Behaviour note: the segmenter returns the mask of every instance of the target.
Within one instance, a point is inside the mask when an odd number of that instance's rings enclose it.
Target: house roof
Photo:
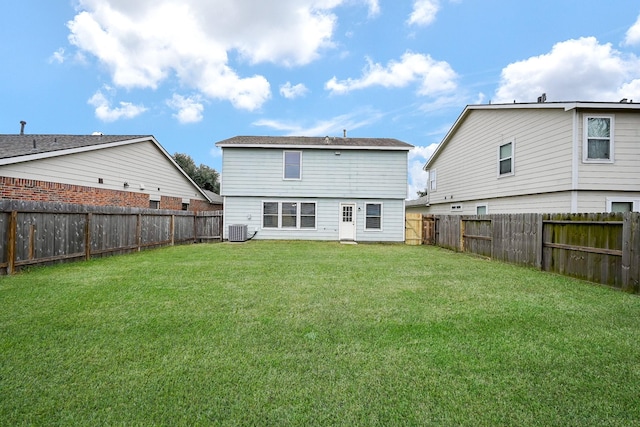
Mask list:
[[[213,202],[205,192],[189,177],[152,135],[68,135],[46,134],[0,134],[0,166],[17,163],[89,151],[143,142],[150,142],[156,146],[173,166],[177,168],[206,199]]]
[[[207,190],[203,189],[202,191],[206,194],[212,203],[221,204],[223,204],[224,200],[224,198],[220,195],[214,192]]]
[[[216,146],[223,148],[231,147],[236,148],[303,148],[326,149],[357,149],[380,150],[409,150],[414,147],[407,143],[391,138],[375,138],[327,137],[289,136],[236,136],[216,143]]]
[[[640,103],[636,103],[624,99],[619,102],[584,102],[580,101],[564,102],[509,103],[505,104],[487,104],[467,105],[438,146],[423,168],[426,171],[439,155],[452,137],[461,125],[474,110],[488,110],[543,109],[557,109],[565,111],[577,110],[622,111],[636,111],[640,112]]]
[[[429,204],[429,199],[428,194],[417,199],[409,200],[408,199],[405,203],[405,207],[425,206]]]
[[[127,142],[135,142],[145,139],[153,139],[153,136],[146,135],[65,135],[31,134],[18,135],[12,134],[0,134],[0,159],[4,159],[48,153],[59,152],[66,150],[95,147],[107,144]]]

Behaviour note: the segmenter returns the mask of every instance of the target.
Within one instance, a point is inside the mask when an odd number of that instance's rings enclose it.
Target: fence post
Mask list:
[[[175,215],[171,215],[170,218],[170,227],[171,241],[171,245],[172,247],[175,243]]]
[[[543,214],[534,214],[537,222],[536,227],[536,240],[534,249],[536,254],[535,264],[538,269],[542,270],[543,266],[543,237],[544,229]]]
[[[13,274],[15,271],[15,259],[17,239],[17,211],[11,211],[9,226],[8,247],[7,255],[8,259],[7,274]]]
[[[141,251],[141,243],[142,239],[141,234],[141,219],[142,215],[138,213],[137,217],[136,228],[136,238],[137,252]]]
[[[85,242],[84,240],[85,248],[85,258],[86,260],[90,260],[91,256],[91,227],[92,213],[88,212],[86,216],[85,229]]]
[[[638,293],[640,289],[639,281],[640,277],[638,263],[638,244],[640,240],[639,236],[640,230],[638,226],[638,214],[629,212],[624,214],[623,219],[622,247],[621,278],[621,288],[625,291]]]
[[[466,224],[465,219],[461,216],[459,217],[460,231],[460,236],[459,247],[461,252],[464,252],[465,248],[464,239]]]

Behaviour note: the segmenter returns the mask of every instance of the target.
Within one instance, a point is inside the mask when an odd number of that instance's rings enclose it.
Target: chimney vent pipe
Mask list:
[[[20,135],[24,135],[24,130],[26,123],[27,122],[23,120],[21,121],[20,122],[21,126]]]
[[[343,138],[346,138],[347,136],[347,130],[345,129],[343,129]]]

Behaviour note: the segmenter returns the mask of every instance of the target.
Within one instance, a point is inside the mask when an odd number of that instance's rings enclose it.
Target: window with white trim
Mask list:
[[[365,230],[374,230],[378,231],[382,230],[382,203],[365,203]]]
[[[640,199],[633,199],[622,197],[610,197],[606,199],[606,208],[607,212],[613,213],[620,212],[640,212]]]
[[[488,213],[488,205],[486,204],[479,204],[477,205],[476,206],[476,215],[487,215]]]
[[[614,131],[614,121],[612,116],[585,116],[584,127],[583,162],[604,163],[609,163],[613,162],[614,141],[613,137]]]
[[[283,179],[299,180],[301,179],[302,161],[302,151],[283,151]]]
[[[437,187],[437,183],[436,176],[437,178],[436,170],[434,169],[428,171],[429,177],[429,192],[434,191],[435,191]]]
[[[514,141],[512,140],[500,146],[498,150],[498,175],[503,176],[514,175]]]
[[[263,202],[262,227],[268,229],[316,229],[316,202],[265,201]]]

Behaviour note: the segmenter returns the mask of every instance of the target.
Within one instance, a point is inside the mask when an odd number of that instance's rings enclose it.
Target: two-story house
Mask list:
[[[395,139],[381,138],[288,137],[238,136],[216,143],[222,150],[222,169],[221,194],[224,198],[225,214],[225,238],[227,238],[229,225],[247,224],[248,233],[258,239],[289,239],[402,242],[404,238],[404,203],[407,193],[408,152],[413,146]]]
[[[419,200],[418,206],[424,206],[424,212],[436,214],[541,213],[571,213],[640,211],[640,104],[623,101],[618,103],[576,102],[546,102],[518,104],[471,105],[466,107],[424,167],[428,173],[427,198]]]

